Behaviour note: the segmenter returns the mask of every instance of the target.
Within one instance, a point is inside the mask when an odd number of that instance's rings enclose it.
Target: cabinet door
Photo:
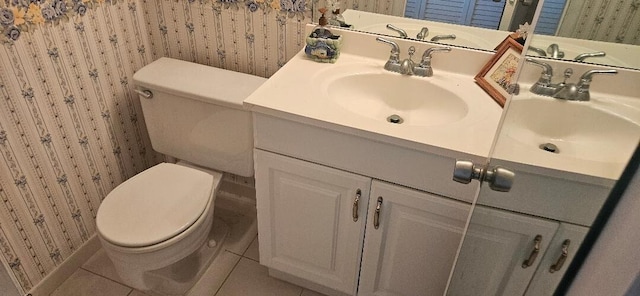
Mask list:
[[[372,185],[372,193],[370,198],[360,283],[358,295],[443,295],[470,208],[468,204],[390,184],[374,181]],[[379,226],[376,230],[374,223],[377,205],[380,205]]]
[[[540,265],[533,278],[525,295],[538,296],[553,295],[567,268],[573,259],[577,250],[581,244],[588,231],[588,227],[579,226],[565,223],[561,223],[559,228],[542,259]],[[566,257],[562,259],[563,252],[566,252]]]
[[[489,296],[502,295],[508,296],[519,295],[524,295],[528,285],[532,278],[544,253],[558,228],[559,223],[551,221],[484,207],[476,206],[457,262],[449,289],[448,295],[485,295]],[[522,264],[527,260],[534,258],[527,267]],[[540,241],[536,243],[536,236],[540,237]],[[537,257],[534,252],[537,244]]]
[[[260,263],[271,268],[351,295],[355,294],[360,262],[370,184],[370,179],[361,176],[255,149],[256,185],[256,194],[258,219]],[[357,222],[353,217],[354,200],[360,191]]]

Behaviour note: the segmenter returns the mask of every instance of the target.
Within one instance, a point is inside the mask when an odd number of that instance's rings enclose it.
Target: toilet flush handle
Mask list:
[[[145,90],[135,89],[134,91],[146,99],[150,99],[153,98],[153,93],[149,90]]]

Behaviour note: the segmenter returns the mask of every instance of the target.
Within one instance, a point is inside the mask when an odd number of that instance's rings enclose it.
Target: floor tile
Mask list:
[[[216,201],[215,216],[228,224],[230,230],[225,242],[225,249],[239,255],[243,254],[247,248],[251,243],[257,234],[257,212],[254,204],[235,199],[226,198],[220,195]]]
[[[257,261],[259,261],[259,250],[258,237],[256,237],[250,245],[243,255],[244,257]]]
[[[267,268],[252,260],[246,258],[242,258],[222,287],[216,296],[236,296],[240,295],[245,296],[299,296],[302,292],[302,288],[292,284],[270,277],[269,277]]]
[[[187,296],[213,296],[220,288],[240,259],[240,256],[227,251],[222,251],[214,260],[199,280],[187,294]]]
[[[122,283],[122,281],[118,275],[112,262],[108,257],[104,249],[100,248],[86,263],[82,265],[82,268],[115,281]]]
[[[132,290],[130,294],[127,296],[151,296],[147,294],[146,294],[143,292],[136,290]]]
[[[79,269],[69,278],[50,295],[53,296],[85,296],[89,295],[94,296],[126,296],[130,293],[132,289],[105,278],[82,269]]]
[[[325,296],[327,295],[323,294],[313,291],[305,289],[304,289],[301,295],[299,296]]]

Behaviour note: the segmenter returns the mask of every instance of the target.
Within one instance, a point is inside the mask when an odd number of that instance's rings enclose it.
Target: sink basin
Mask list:
[[[596,102],[576,102],[566,101],[549,98],[529,98],[531,99],[514,100],[509,106],[508,116],[504,123],[508,127],[507,136],[533,149],[539,153],[562,158],[568,157],[598,162],[615,163],[626,163],[631,153],[636,146],[640,135],[640,127],[635,119],[631,119],[600,107]],[[557,149],[547,146],[545,151],[540,145],[551,144],[558,148],[556,152],[548,151]]]
[[[459,121],[467,115],[469,109],[464,100],[459,96],[448,90],[429,81],[429,78],[412,77],[390,72],[373,72],[367,73],[358,72],[340,76],[334,77],[323,86],[329,99],[341,107],[356,115],[376,120],[405,125],[428,126],[436,126]]]

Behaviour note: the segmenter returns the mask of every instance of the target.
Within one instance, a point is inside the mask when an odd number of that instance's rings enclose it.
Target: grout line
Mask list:
[[[96,273],[81,266],[77,269],[81,269],[99,277],[103,278],[107,280],[125,287],[131,289],[127,295],[131,294],[131,292],[135,289],[125,284],[114,280],[100,274]]]
[[[220,286],[213,295],[213,296],[217,295],[224,286],[226,282],[229,278],[231,274],[232,274],[239,263],[242,259],[242,256],[240,255],[241,258],[237,261],[231,271],[228,273]],[[237,254],[230,252],[231,253],[237,255]]]

